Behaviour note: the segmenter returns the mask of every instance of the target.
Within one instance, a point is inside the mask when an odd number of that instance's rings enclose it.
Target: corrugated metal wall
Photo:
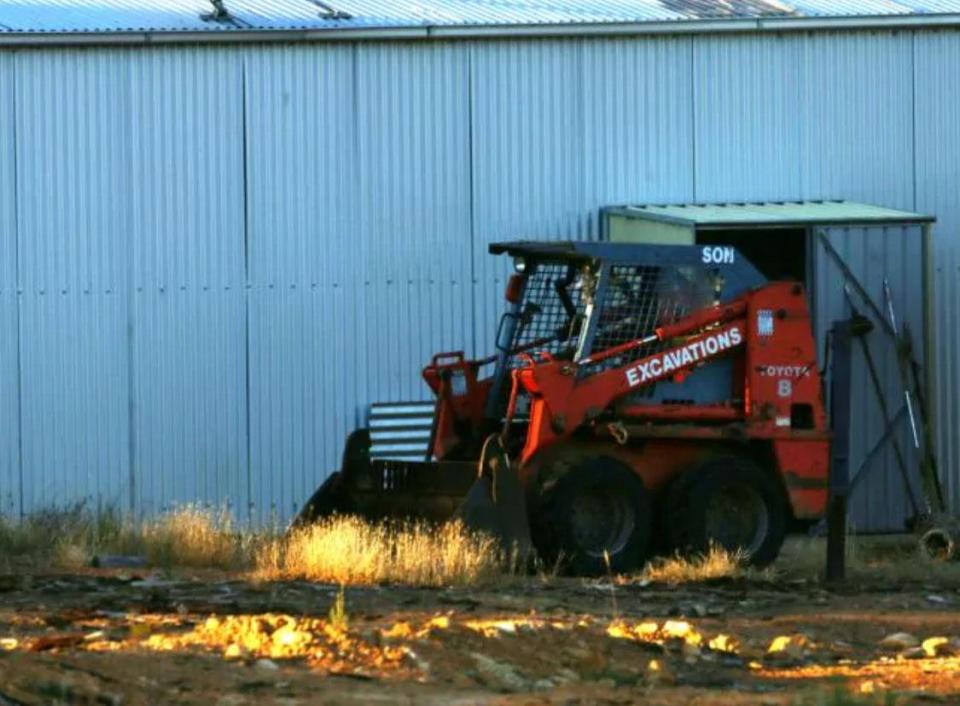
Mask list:
[[[951,88],[955,83],[956,67],[960,65],[960,33],[943,32],[918,35],[914,39],[915,61],[913,75],[916,86],[914,108],[916,132],[915,154],[916,186],[915,196],[917,209],[937,215],[936,238],[931,271],[934,291],[933,327],[934,343],[934,364],[940,461],[947,492],[954,511],[960,511],[960,185],[960,92]]]
[[[484,254],[487,242],[513,237],[595,238],[599,206],[614,203],[820,198],[846,198],[932,212],[941,219],[936,238],[938,412],[942,424],[941,447],[955,505],[960,505],[957,395],[957,246],[960,131],[949,69],[960,57],[960,33],[901,32],[622,39],[51,50],[0,53],[0,391],[0,499],[9,513],[82,498],[148,513],[181,501],[226,502],[255,518],[287,517],[338,461],[342,440],[372,401],[424,396],[417,370],[435,349],[489,350],[506,266]]]
[[[20,427],[19,398],[19,373],[17,283],[17,243],[15,177],[16,166],[14,102],[15,78],[13,55],[0,53],[0,248],[0,513],[11,515],[19,511],[21,503]]]

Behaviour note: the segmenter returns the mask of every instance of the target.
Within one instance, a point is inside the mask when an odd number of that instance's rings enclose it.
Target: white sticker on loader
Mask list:
[[[735,248],[728,246],[704,246],[702,249],[702,262],[705,264],[733,264],[735,260]]]
[[[761,336],[772,336],[774,333],[774,320],[773,311],[768,309],[762,309],[757,311],[757,333]]]
[[[712,357],[741,344],[744,338],[739,326],[732,326],[727,330],[672,350],[667,351],[627,369],[625,373],[629,386],[633,387],[652,379],[658,379],[705,359]]]

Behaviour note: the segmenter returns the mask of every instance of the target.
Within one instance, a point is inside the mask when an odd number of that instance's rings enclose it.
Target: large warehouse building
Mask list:
[[[617,0],[421,0],[415,3],[358,0],[7,0],[0,5],[0,512],[16,516],[56,504],[81,502],[149,514],[183,501],[230,505],[242,519],[287,518],[338,462],[342,441],[375,401],[425,398],[418,371],[433,351],[460,348],[483,354],[491,346],[506,265],[485,254],[488,242],[514,238],[598,238],[601,208],[607,205],[849,200],[937,218],[926,254],[902,227],[882,249],[848,244],[844,254],[865,278],[890,275],[900,298],[930,290],[927,346],[941,472],[954,510],[960,503],[960,0]],[[905,513],[897,474],[884,472],[858,490],[854,521],[862,529],[896,529]],[[899,270],[904,252],[928,258],[929,282]]]

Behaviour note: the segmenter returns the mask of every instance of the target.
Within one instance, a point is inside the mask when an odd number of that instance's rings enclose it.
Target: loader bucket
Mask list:
[[[498,539],[505,550],[516,553],[521,559],[529,556],[533,550],[525,494],[516,467],[512,465],[497,436],[491,436],[486,440],[480,460],[477,480],[469,490],[463,503],[457,511],[457,515],[469,529],[486,533]]]
[[[482,532],[497,538],[504,549],[524,558],[530,554],[532,545],[524,492],[517,473],[496,437],[485,445],[479,464],[471,461],[412,462],[353,459],[341,471],[331,474],[317,490],[290,525],[291,531],[334,514],[353,514],[372,520],[419,518],[434,522],[441,522],[454,518],[460,519],[468,529]]]

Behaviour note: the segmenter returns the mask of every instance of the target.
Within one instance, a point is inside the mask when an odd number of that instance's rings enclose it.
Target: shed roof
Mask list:
[[[960,23],[960,0],[420,0],[407,2],[388,0],[221,0],[228,15],[220,18],[212,17],[212,0],[4,0],[0,5],[0,36],[48,34],[135,33],[175,34],[180,33],[224,34],[229,33],[314,31],[328,34],[375,29],[423,31],[486,28],[492,35],[522,28],[551,28],[558,33],[573,32],[577,27],[592,26],[609,29],[629,25],[633,31],[644,31],[644,27],[660,27],[659,31],[690,31],[722,27],[746,29],[750,23],[775,23],[768,26],[783,29],[776,22],[842,21],[845,26],[874,23],[882,20]]]
[[[678,223],[699,228],[781,226],[803,226],[823,224],[858,223],[922,223],[935,221],[931,216],[861,203],[839,200],[835,201],[813,201],[666,205],[646,205],[607,207],[606,212],[638,218]]]

